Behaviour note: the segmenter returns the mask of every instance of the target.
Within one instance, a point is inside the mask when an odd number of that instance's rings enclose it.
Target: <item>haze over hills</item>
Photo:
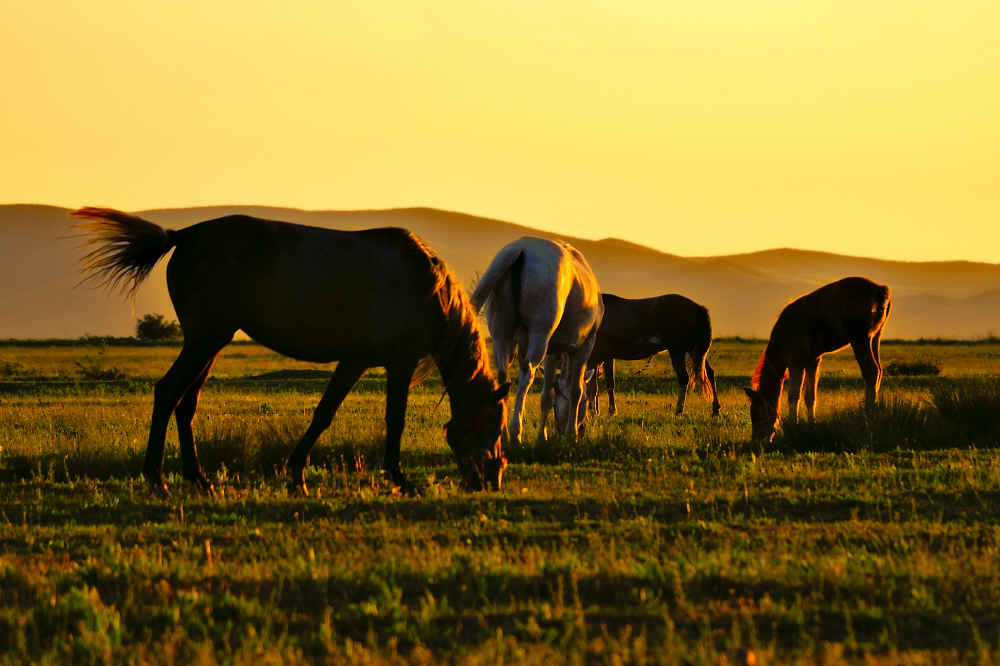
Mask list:
[[[203,220],[239,213],[323,227],[350,230],[384,226],[407,227],[434,248],[469,287],[502,246],[524,235],[564,239],[585,253],[605,292],[633,298],[680,292],[710,308],[715,335],[767,336],[778,312],[790,300],[828,282],[850,275],[863,275],[892,286],[893,311],[884,336],[891,338],[947,337],[972,339],[1000,330],[1000,265],[970,262],[897,262],[787,249],[717,257],[682,257],[614,238],[595,241],[556,235],[507,222],[427,208],[360,211],[311,211],[250,206],[219,206],[198,208],[140,211],[138,215],[169,228],[182,228]],[[134,304],[122,297],[82,286],[75,263],[83,253],[64,208],[37,205],[0,205],[0,338],[73,338],[84,334],[126,336],[134,334],[135,318],[152,311],[174,317],[165,282],[166,259],[160,263],[140,290]]]

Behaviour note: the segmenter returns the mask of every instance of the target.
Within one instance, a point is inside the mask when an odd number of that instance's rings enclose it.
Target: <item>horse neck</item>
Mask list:
[[[453,315],[447,323],[443,342],[433,354],[434,359],[445,385],[454,414],[482,402],[483,396],[496,388],[496,383],[490,371],[484,341],[474,319],[458,322],[450,321],[457,315]]]
[[[761,368],[759,382],[759,391],[767,403],[778,412],[787,366],[783,359],[768,346],[764,353],[763,363]]]

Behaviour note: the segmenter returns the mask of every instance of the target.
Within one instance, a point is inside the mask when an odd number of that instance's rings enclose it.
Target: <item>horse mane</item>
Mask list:
[[[751,383],[751,388],[754,390],[759,390],[761,375],[765,362],[766,354],[766,350],[761,354],[759,362],[752,376]]]
[[[430,296],[436,299],[445,318],[444,332],[431,354],[421,359],[413,375],[411,386],[417,385],[429,376],[440,362],[460,364],[453,368],[454,374],[469,379],[482,375],[487,378],[492,379],[484,337],[479,328],[477,313],[460,281],[441,259],[422,240],[411,234],[411,238],[429,261],[434,278],[434,283]]]

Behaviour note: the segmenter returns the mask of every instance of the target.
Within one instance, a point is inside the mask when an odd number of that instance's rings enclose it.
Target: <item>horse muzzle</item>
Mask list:
[[[507,466],[507,459],[502,455],[498,457],[483,457],[481,463],[477,463],[471,455],[464,460],[465,464],[459,463],[460,470],[463,476],[462,486],[467,490],[478,492],[486,489],[499,490],[501,486],[503,473]]]

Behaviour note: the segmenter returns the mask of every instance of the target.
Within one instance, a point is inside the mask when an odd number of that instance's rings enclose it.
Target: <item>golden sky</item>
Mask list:
[[[785,246],[905,260],[1000,260],[1000,7],[998,0],[617,0],[399,1],[119,0],[0,0],[0,203],[44,203],[64,206],[107,205],[129,210],[214,204],[266,204],[317,210],[428,206],[494,217],[584,238],[621,237],[681,255],[718,255]]]

